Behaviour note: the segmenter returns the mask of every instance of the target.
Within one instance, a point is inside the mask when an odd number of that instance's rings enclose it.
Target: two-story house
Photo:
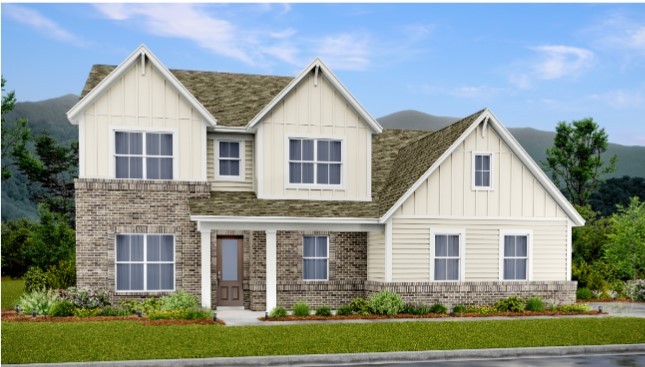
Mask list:
[[[182,289],[199,296],[204,307],[239,306],[254,310],[269,310],[277,305],[289,307],[298,300],[335,307],[384,289],[395,291],[409,303],[483,304],[511,295],[539,295],[549,302],[574,302],[576,283],[571,281],[571,229],[585,222],[488,108],[479,111],[437,132],[382,129],[321,60],[316,59],[295,78],[168,69],[143,45],[118,66],[94,65],[79,101],[68,113],[69,120],[79,127],[79,178],[76,182],[78,285],[110,289],[114,298],[155,296]]]

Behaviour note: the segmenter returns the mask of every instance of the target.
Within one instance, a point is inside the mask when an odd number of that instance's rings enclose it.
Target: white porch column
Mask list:
[[[201,306],[210,309],[211,307],[211,284],[212,280],[211,267],[211,229],[199,230],[201,237]]]
[[[266,230],[266,303],[266,311],[270,311],[277,306],[277,249],[276,251],[277,243],[277,230]]]

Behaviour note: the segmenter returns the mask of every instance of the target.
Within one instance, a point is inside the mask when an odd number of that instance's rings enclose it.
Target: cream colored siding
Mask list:
[[[214,191],[253,191],[254,150],[253,145],[253,140],[244,140],[244,171],[245,176],[243,181],[229,181],[217,180],[215,177],[215,171],[216,167],[215,160],[215,143],[217,136],[208,139],[207,152],[207,173],[208,179],[211,183],[211,189]]]
[[[501,139],[497,133],[489,126],[483,138],[481,125],[469,136],[456,149],[404,203],[396,212],[400,215],[443,217],[455,216],[462,217],[480,217],[567,218],[564,212],[529,170]],[[473,190],[473,152],[492,152],[492,190]]]
[[[393,282],[404,282],[430,281],[430,229],[453,230],[465,231],[465,281],[499,281],[500,271],[500,230],[527,230],[533,232],[532,243],[533,281],[544,281],[568,280],[566,276],[567,256],[567,220],[548,221],[544,220],[482,220],[403,218],[394,218],[392,239],[393,247],[392,270]]]
[[[314,77],[313,72],[306,77],[260,122],[258,133],[258,169],[263,170],[258,173],[260,197],[269,198],[329,199],[338,200],[368,200],[371,194],[370,183],[370,156],[371,132],[366,123],[336,90],[322,72],[318,77],[318,85],[314,87]],[[332,188],[322,185],[316,188],[300,188],[288,187],[288,137],[343,139],[343,165],[341,173],[341,187]]]
[[[367,280],[374,281],[384,281],[385,277],[385,247],[384,232],[368,232],[367,259]]]
[[[206,133],[205,123],[200,116],[179,93],[150,63],[146,63],[145,74],[141,74],[141,63],[137,62],[107,89],[85,110],[79,123],[83,125],[84,134],[78,138],[84,140],[84,150],[78,153],[85,157],[79,161],[85,165],[81,169],[85,177],[114,178],[114,131],[120,129],[146,131],[168,131],[174,133],[174,144],[173,149],[176,169],[174,179],[195,181],[204,180],[203,171],[206,157],[203,156]]]

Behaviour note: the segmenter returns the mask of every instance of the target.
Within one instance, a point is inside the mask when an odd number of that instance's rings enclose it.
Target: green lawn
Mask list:
[[[162,326],[146,326],[134,321],[63,323],[40,322],[34,323],[2,322],[2,363],[20,363],[154,359],[273,355],[433,350],[487,348],[645,343],[645,319],[631,318],[593,318],[510,320],[506,321],[406,322],[346,324],[288,325],[233,327],[214,325]]]
[[[24,286],[24,280],[20,279],[16,279],[2,278],[1,283],[1,309],[11,309],[18,300],[22,294]]]

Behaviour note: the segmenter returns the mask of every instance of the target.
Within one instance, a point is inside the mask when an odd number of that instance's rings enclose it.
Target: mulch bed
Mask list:
[[[318,316],[314,315],[308,316],[295,316],[291,315],[279,318],[258,318],[262,321],[294,321],[317,320],[342,320],[365,319],[417,319],[463,317],[475,318],[478,317],[490,317],[499,316],[514,317],[537,316],[558,316],[581,315],[598,315],[607,313],[593,310],[592,311],[580,312],[547,311],[541,312],[530,311],[520,312],[504,312],[492,313],[484,315],[477,313],[459,313],[452,316],[445,314],[430,314],[422,315],[400,314],[391,316],[370,314],[370,315]]]
[[[18,314],[13,310],[3,310],[1,314],[1,321],[22,322],[94,322],[117,321],[140,321],[141,324],[148,325],[184,325],[195,324],[204,325],[215,324],[226,325],[222,320],[202,319],[193,320],[173,319],[150,320],[145,317],[139,317],[135,315],[127,316],[102,316],[80,317],[72,316],[68,317],[32,316],[24,313]]]

